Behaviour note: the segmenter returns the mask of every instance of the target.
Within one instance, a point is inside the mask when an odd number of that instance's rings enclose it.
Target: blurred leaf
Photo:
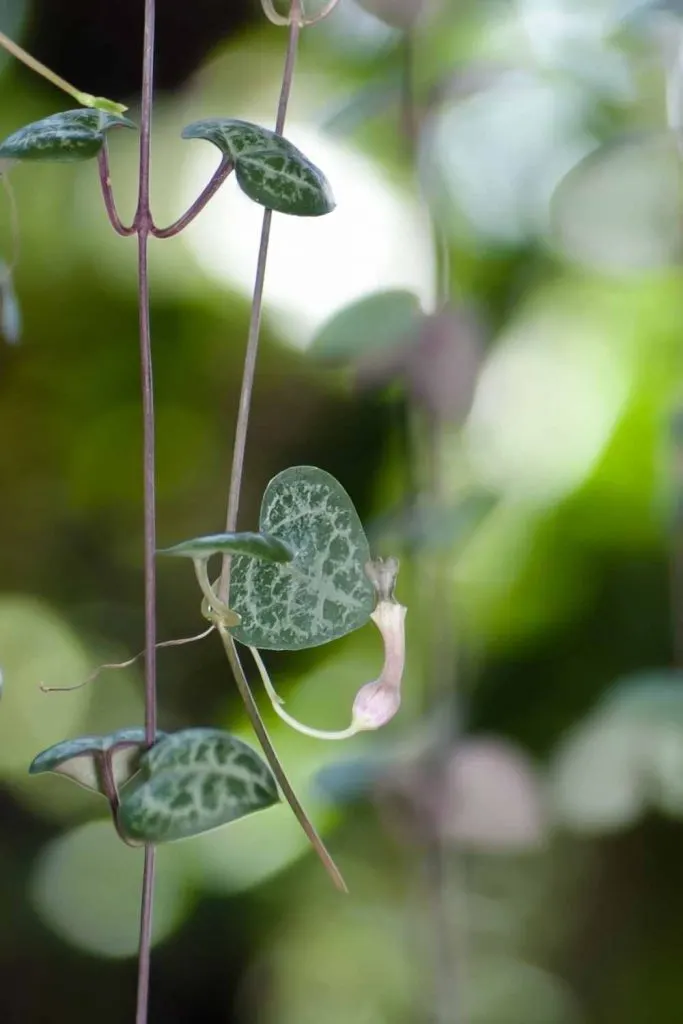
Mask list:
[[[554,193],[551,208],[554,241],[567,255],[583,264],[612,272],[635,272],[669,265],[678,258],[682,237],[680,223],[680,158],[674,133],[657,132],[630,133],[619,137],[593,151],[576,165],[561,181]]]
[[[95,157],[103,146],[107,130],[117,126],[135,128],[133,122],[122,116],[99,110],[85,108],[62,112],[24,126],[0,143],[0,159],[69,162],[79,161]]]
[[[29,768],[29,774],[35,775],[50,772],[64,775],[72,779],[85,788],[106,795],[102,780],[103,760],[109,760],[116,785],[121,786],[131,779],[139,769],[140,754],[145,745],[145,730],[141,728],[121,729],[105,736],[84,736],[58,743],[36,756]],[[166,734],[158,733],[159,738]]]
[[[373,293],[346,307],[336,314],[322,326],[310,345],[309,351],[312,355],[325,360],[348,362],[358,357],[406,343],[417,335],[422,317],[419,301],[415,295],[405,289]]]
[[[625,679],[607,692],[592,714],[569,734],[556,753],[553,769],[553,798],[558,818],[568,826],[587,831],[603,832],[632,824],[649,808],[678,817],[683,816],[683,673],[663,670]]]
[[[290,564],[272,564],[238,556],[231,565],[230,605],[241,617],[241,624],[230,629],[232,634],[242,644],[270,650],[297,650],[321,645],[359,628],[367,622],[375,604],[374,588],[363,570],[370,557],[367,539],[351,499],[337,480],[321,469],[302,466],[285,470],[270,481],[263,497],[260,515],[260,530],[276,537],[294,550],[295,556]]]
[[[86,823],[59,835],[44,846],[32,867],[29,898],[41,920],[61,939],[92,957],[99,956],[118,958],[135,957],[139,939],[140,889],[143,853],[121,842],[110,822],[98,820]],[[178,848],[168,847],[157,851],[158,873],[155,886],[155,906],[152,941],[155,946],[178,929],[190,910],[193,894],[187,879],[184,860]]]
[[[435,550],[450,548],[467,540],[484,519],[497,506],[498,498],[490,492],[480,491],[463,495],[457,502],[446,506],[414,501],[376,519],[367,529],[371,543],[380,537],[385,544],[404,544],[411,550]]]
[[[21,311],[15,291],[12,272],[11,268],[0,261],[0,332],[7,343],[14,345],[20,341],[22,324]]]
[[[162,549],[157,554],[180,556],[192,558],[207,558],[214,554],[237,554],[272,562],[290,562],[293,558],[293,553],[289,546],[276,538],[263,533],[241,532],[239,533],[227,533],[196,538],[182,542],[170,548]]]
[[[265,763],[251,747],[228,733],[216,729],[196,728],[170,734],[143,755],[140,762],[141,774],[121,792],[119,823],[122,833],[134,841],[160,843],[174,841],[203,833],[280,802],[274,778]]]
[[[253,124],[233,119],[208,119],[188,125],[182,132],[183,138],[200,138],[211,142],[234,162],[237,182],[244,193],[252,200],[269,209],[290,215],[316,217],[332,212],[335,205],[330,186],[322,172],[287,140],[273,132]]]

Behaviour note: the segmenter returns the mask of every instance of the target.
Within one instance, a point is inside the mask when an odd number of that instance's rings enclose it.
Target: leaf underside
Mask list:
[[[250,746],[226,732],[204,728],[194,728],[168,735],[142,756],[139,773],[122,791],[118,819],[121,832],[131,841],[158,843],[175,841],[204,833],[279,802],[279,796],[274,778],[265,763]]]
[[[295,552],[294,559],[287,564],[272,564],[238,556],[231,562],[230,605],[241,617],[241,623],[229,631],[241,643],[263,649],[296,650],[322,645],[361,627],[367,622],[375,604],[375,592],[363,568],[370,559],[368,542],[351,499],[335,478],[320,469],[304,466],[287,469],[270,481],[263,497],[260,516],[261,530],[281,540]]]
[[[129,781],[138,770],[141,753],[145,745],[145,730],[141,728],[128,728],[105,735],[90,735],[60,742],[37,755],[29,767],[29,774],[55,773],[66,776],[85,788],[104,794],[100,764],[103,754],[109,757],[116,785],[120,786]],[[158,733],[159,739],[166,734]]]
[[[271,210],[295,216],[316,217],[330,212],[336,207],[331,188],[324,174],[288,140],[267,129],[241,120],[216,118],[195,122],[183,129],[183,138],[197,138],[212,142],[235,165],[235,175],[239,186],[250,199]]]
[[[96,156],[104,144],[106,132],[113,127],[135,128],[133,122],[121,115],[93,108],[80,108],[59,113],[22,127],[0,143],[0,159],[30,161],[75,162],[90,159]]]
[[[262,533],[246,532],[238,533],[227,533],[201,537],[182,542],[172,547],[161,550],[159,554],[188,557],[194,559],[207,558],[215,554],[238,554],[254,558],[277,562],[292,561],[293,553],[289,547],[276,538]]]

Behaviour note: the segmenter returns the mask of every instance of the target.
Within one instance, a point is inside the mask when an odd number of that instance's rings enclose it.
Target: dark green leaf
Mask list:
[[[330,212],[335,205],[330,186],[322,172],[314,165],[288,140],[265,128],[241,120],[216,118],[195,122],[183,130],[183,137],[204,139],[211,142],[233,161],[238,184],[248,197],[259,204],[275,211],[297,216],[320,216]]]
[[[182,137],[186,139],[202,139],[211,142],[234,163],[244,154],[265,149],[281,149],[287,153],[295,148],[285,139],[272,131],[251,123],[236,119],[216,118],[194,122],[183,129]]]
[[[287,562],[292,560],[294,554],[289,547],[280,540],[262,533],[246,532],[228,533],[201,537],[182,542],[170,548],[163,549],[158,553],[168,555],[189,557],[194,559],[207,558],[215,554],[237,554],[273,562]]]
[[[123,785],[137,772],[141,753],[145,744],[145,731],[141,728],[129,728],[105,735],[89,735],[61,742],[38,754],[29,768],[29,773],[34,775],[49,772],[65,775],[84,787],[103,794],[102,775],[102,763],[104,758],[109,758],[116,786]],[[166,735],[158,732],[159,737]]]
[[[291,563],[275,564],[237,556],[231,565],[230,605],[241,617],[241,623],[229,631],[241,643],[263,649],[295,650],[318,646],[345,635],[367,623],[375,604],[375,592],[363,568],[370,559],[367,539],[350,497],[334,477],[320,469],[304,466],[287,469],[270,481],[263,498],[260,515],[260,529],[287,544],[295,553]]]
[[[279,801],[277,787],[269,768],[251,747],[228,733],[216,729],[194,728],[168,735],[142,756],[140,774],[122,791],[118,825],[126,838],[136,842],[168,842],[190,837],[219,827],[253,812],[269,807]]]
[[[250,199],[271,210],[295,216],[317,217],[331,212],[336,205],[327,179],[319,169],[292,147],[290,152],[269,148],[244,155],[237,161],[235,171],[237,181],[241,189]]]
[[[309,350],[314,356],[331,361],[350,361],[357,357],[406,343],[417,335],[423,317],[417,297],[410,292],[403,290],[390,290],[371,294],[344,308],[323,325],[313,340]]]
[[[118,126],[134,128],[133,122],[123,116],[100,110],[85,107],[53,115],[23,127],[4,140],[0,145],[0,159],[69,162],[79,161],[95,157],[103,145],[106,133],[110,128]]]

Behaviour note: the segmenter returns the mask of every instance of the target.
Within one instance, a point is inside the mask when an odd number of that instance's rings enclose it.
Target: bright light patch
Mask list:
[[[554,308],[521,322],[500,344],[482,373],[466,433],[475,470],[485,482],[511,496],[545,503],[556,501],[580,485],[590,472],[610,438],[626,400],[630,384],[628,366],[624,367],[623,354],[610,349],[608,340],[595,326],[569,317],[566,309]]]
[[[328,216],[312,219],[276,215],[273,219],[265,293],[266,309],[278,317],[278,328],[293,345],[304,347],[318,326],[341,307],[376,289],[412,288],[427,307],[433,302],[434,264],[427,219],[413,200],[401,191],[368,159],[308,126],[292,124],[286,136],[323,170],[331,183],[338,207]],[[221,282],[229,283],[248,296],[252,293],[263,210],[240,193],[234,180],[229,180],[212,201],[210,213],[199,218],[187,231],[187,243],[205,272]],[[188,205],[203,187],[215,167],[215,154],[210,147],[195,147],[185,166],[181,205]]]
[[[60,836],[45,847],[35,867],[31,887],[31,898],[37,912],[47,925],[65,941],[94,955],[117,958],[134,956],[137,952],[139,933],[139,909],[143,856],[142,850],[131,849],[118,838],[109,820],[90,822]],[[153,940],[156,944],[176,930],[183,920],[188,904],[188,891],[183,875],[182,861],[172,846],[158,850],[159,868],[157,875],[153,930]]]

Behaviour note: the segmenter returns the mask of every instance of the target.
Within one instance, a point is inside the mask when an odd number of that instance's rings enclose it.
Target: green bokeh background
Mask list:
[[[672,1024],[680,1019],[683,898],[683,693],[674,666],[670,520],[678,483],[669,422],[680,398],[683,297],[679,267],[681,210],[676,146],[665,139],[664,74],[652,15],[617,24],[611,4],[448,3],[420,38],[415,74],[422,98],[449,81],[422,157],[449,240],[452,293],[483,316],[485,352],[474,410],[463,428],[443,432],[444,488],[455,501],[470,486],[492,491],[497,502],[460,541],[440,548],[439,559],[453,597],[460,658],[445,671],[444,690],[457,687],[462,735],[449,743],[449,785],[436,814],[446,847],[444,882],[438,894],[425,874],[425,835],[414,809],[434,803],[410,765],[413,747],[434,742],[428,626],[437,613],[419,584],[420,558],[405,557],[398,596],[408,607],[409,655],[402,712],[386,730],[342,749],[298,736],[267,715],[277,748],[350,884],[348,899],[333,891],[285,806],[160,851],[151,1021],[392,1024],[432,1020],[465,1024]],[[24,321],[20,345],[0,345],[0,669],[0,1019],[8,1024],[132,1019],[140,855],[116,842],[98,799],[57,778],[28,779],[27,766],[39,750],[70,736],[140,724],[143,716],[141,671],[116,672],[75,693],[45,695],[38,686],[76,683],[101,662],[131,657],[143,644],[141,450],[134,243],[108,233],[94,165],[17,167],[10,176],[20,219],[20,257],[14,281]],[[221,528],[249,307],[244,238],[232,228],[218,197],[191,237],[151,245],[151,273],[158,446],[158,528],[160,547]],[[343,481],[374,539],[421,469],[406,460],[405,427],[411,408],[400,383],[366,390],[306,354],[313,323],[268,303],[282,285],[273,266],[248,448],[242,526],[254,529],[264,484],[288,464],[318,464]],[[421,281],[414,186],[393,91],[402,64],[399,37],[347,0],[327,26],[305,34],[294,97],[292,141],[347,150],[373,168],[405,214],[404,277]],[[251,116],[273,122],[284,43],[255,8],[236,4],[228,24],[208,2],[178,22],[159,0],[161,89],[154,128],[153,200],[159,223],[181,213],[201,143],[180,141],[181,126],[202,115]],[[14,35],[82,88],[134,101],[142,3],[122,4],[120,18],[133,34],[93,49],[105,28],[82,4],[28,5],[0,2],[0,29]],[[379,646],[369,627],[327,648],[268,659],[277,685],[295,716],[324,728],[344,727],[356,689],[377,673]],[[161,728],[212,724],[250,735],[217,640],[158,654]],[[163,640],[200,630],[199,597],[189,564],[159,561],[158,630]],[[0,136],[70,104],[7,60],[0,70]],[[351,248],[334,252],[321,235],[291,251],[302,295],[320,260],[334,282],[381,239],[360,234]],[[114,187],[125,219],[135,206],[136,142],[122,133],[111,140]],[[8,202],[0,202],[1,250],[11,255]],[[232,277],[208,244],[217,234],[231,255]],[[633,676],[641,699],[605,693]],[[365,293],[388,283],[368,269]],[[584,154],[600,150],[594,164],[577,169]],[[627,148],[599,149],[627,135]],[[333,217],[352,216],[342,201]]]

